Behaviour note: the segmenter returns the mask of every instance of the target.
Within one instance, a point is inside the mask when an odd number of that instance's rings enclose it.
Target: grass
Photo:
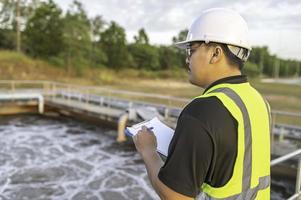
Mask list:
[[[54,78],[54,80],[58,80],[60,77],[64,77],[65,73],[63,69],[60,69],[44,61],[30,58],[23,54],[10,51],[0,51],[0,71],[1,79],[14,80],[16,79],[21,80],[45,80],[50,78]]]
[[[292,97],[301,98],[301,87],[297,85],[292,85],[277,83],[263,83],[256,79],[257,80],[252,80],[252,83],[256,89],[257,89],[261,92],[266,95],[275,95],[275,94],[283,96],[287,96]]]
[[[283,110],[292,112],[296,112],[296,111],[301,113],[301,102],[300,104],[301,96],[301,86],[297,85],[292,85],[276,83],[263,83],[256,79],[257,80],[251,80],[252,85],[261,93],[267,98],[271,105],[272,109],[279,110]]]

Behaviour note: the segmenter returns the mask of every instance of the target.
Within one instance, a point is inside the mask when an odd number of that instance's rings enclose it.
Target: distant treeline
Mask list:
[[[39,0],[1,0],[0,5],[0,49],[19,50],[28,55],[35,58],[41,58],[61,67],[65,67],[68,72],[72,71],[80,74],[85,70],[89,68],[95,68],[106,67],[114,69],[129,68],[149,70],[170,70],[182,68],[185,64],[185,52],[172,46],[150,44],[148,35],[143,28],[139,30],[132,43],[127,42],[125,29],[115,22],[106,22],[101,15],[89,18],[81,3],[75,0],[65,14],[61,8],[51,0],[47,2],[43,2]],[[253,47],[250,59],[246,64],[244,69],[246,73],[252,76],[256,76],[260,74],[267,76],[301,76],[300,62],[293,60],[285,60],[270,54],[267,47]],[[172,38],[172,42],[183,40],[186,38],[187,30],[181,30],[178,35]]]

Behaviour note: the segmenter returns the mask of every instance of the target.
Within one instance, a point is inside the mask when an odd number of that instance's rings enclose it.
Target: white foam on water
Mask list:
[[[98,128],[64,118],[60,120],[56,119],[43,118],[29,115],[11,118],[3,123],[0,122],[0,134],[1,138],[0,145],[0,194],[7,199],[26,199],[30,198],[59,200],[70,199],[74,200],[84,198],[91,199],[111,199],[119,196],[122,199],[158,199],[147,178],[145,167],[135,149],[129,150],[130,146],[120,146],[115,143],[115,138],[105,133],[113,132],[102,128]]]

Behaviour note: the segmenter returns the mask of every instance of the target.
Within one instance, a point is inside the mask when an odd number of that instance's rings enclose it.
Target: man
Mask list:
[[[188,33],[186,41],[177,43],[178,47],[186,49],[189,78],[190,82],[205,89],[204,93],[190,102],[183,110],[179,117],[173,138],[169,148],[168,156],[164,164],[156,150],[156,140],[154,134],[145,127],[134,137],[134,142],[138,151],[144,160],[149,178],[153,187],[161,199],[192,199],[198,197],[202,199],[235,199],[248,200],[252,199],[265,200],[270,199],[270,174],[269,109],[268,105],[261,96],[248,82],[246,76],[241,74],[241,70],[249,55],[251,49],[248,39],[248,28],[242,17],[233,11],[226,9],[219,8],[205,11],[193,23]]]

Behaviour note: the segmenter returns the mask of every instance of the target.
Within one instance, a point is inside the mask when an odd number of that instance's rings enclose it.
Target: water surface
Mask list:
[[[56,119],[30,115],[24,116],[0,117],[0,200],[69,200],[96,200],[105,199],[112,200],[117,199],[157,199],[156,195],[150,187],[145,168],[139,156],[134,150],[132,145],[119,145],[115,143],[115,139],[112,135],[116,134],[115,131],[86,124],[66,118],[60,118]]]

